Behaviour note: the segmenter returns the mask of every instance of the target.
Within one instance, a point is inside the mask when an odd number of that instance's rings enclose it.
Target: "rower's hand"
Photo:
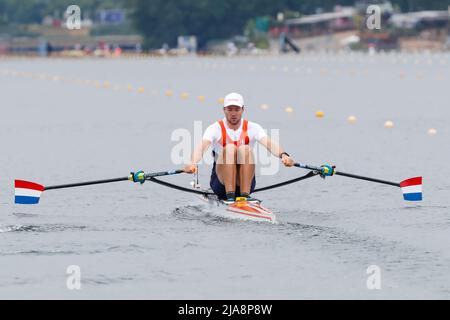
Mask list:
[[[193,174],[197,173],[197,167],[198,166],[190,164],[192,165],[188,165],[184,168],[184,172],[188,174]]]
[[[145,173],[144,171],[140,171],[135,173],[133,172],[130,173],[131,180],[136,183],[144,184],[146,180],[145,177]]]
[[[331,166],[331,165],[326,164],[321,166],[321,170],[320,174],[322,178],[333,176],[335,173],[335,166]]]
[[[283,155],[281,160],[283,164],[287,167],[293,167],[295,163],[293,159],[290,157],[284,154],[285,155]]]

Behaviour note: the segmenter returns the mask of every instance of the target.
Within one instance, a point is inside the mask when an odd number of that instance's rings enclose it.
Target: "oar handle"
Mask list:
[[[146,180],[149,180],[153,178],[158,177],[174,175],[180,174],[184,173],[184,170],[173,170],[171,171],[159,172],[153,173],[149,173],[145,175]]]
[[[294,166],[299,168],[315,171],[321,172],[323,170],[320,167],[308,165],[307,164],[295,163]]]
[[[399,183],[383,180],[352,174],[342,172],[338,171],[335,171],[334,175],[337,175],[355,179],[367,181],[372,182],[399,187],[400,187],[400,183]],[[317,172],[321,172],[322,168],[320,167],[303,164],[297,163],[293,166],[300,168]]]

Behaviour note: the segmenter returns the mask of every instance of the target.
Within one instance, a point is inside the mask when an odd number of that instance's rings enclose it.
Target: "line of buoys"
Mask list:
[[[368,61],[372,62],[376,61],[369,56],[370,55],[350,53],[344,55],[340,53],[331,54],[327,53],[320,53],[318,57],[316,57],[311,53],[305,53],[303,58],[297,60],[301,62],[321,62],[328,63],[329,61],[346,62],[354,63],[359,61],[354,58],[359,56],[361,63],[366,62],[365,57],[369,57]],[[319,68],[319,74],[323,76],[328,75],[342,75],[357,76],[355,75],[369,76],[369,71],[366,69],[357,70],[358,65],[341,71],[326,67]],[[251,71],[261,68],[267,68],[271,71],[291,72],[300,73],[300,72],[308,74],[313,74],[313,70],[311,67],[299,68],[298,66],[294,68],[289,66],[279,67],[272,65],[265,64],[261,66],[252,65],[248,67]],[[421,59],[415,58],[398,58],[403,64],[408,63],[421,63],[422,59],[426,63],[433,65],[439,62],[443,65],[448,63],[450,56],[446,56],[442,55],[436,55],[432,58],[421,57]],[[223,63],[219,64],[215,63],[200,63],[198,62],[192,65],[194,65],[209,69],[221,67],[224,68],[230,68],[230,66],[235,66],[235,64],[227,63],[228,64]],[[13,71],[12,76],[28,76],[28,74],[20,73]],[[161,64],[168,67],[173,67],[175,63],[169,63],[166,61]],[[388,55],[385,53],[379,53],[375,55],[383,59]],[[391,57],[403,57],[399,52],[394,54],[390,54]],[[419,75],[415,77],[411,77],[421,81],[425,76]],[[400,74],[401,79],[407,76],[403,70]],[[182,63],[178,62],[178,66],[183,66],[188,63],[183,61]],[[348,59],[343,59],[342,57],[346,57]],[[210,60],[213,58],[204,58]],[[271,60],[273,57],[269,57]]]
[[[48,80],[57,82],[62,81],[73,84],[93,85],[98,88],[111,88],[112,84],[108,81],[101,82],[97,80],[82,79],[75,77],[66,77],[58,75],[48,75],[44,73],[36,74],[29,72],[23,72],[21,71],[0,69],[0,73],[7,76],[32,78],[38,80]],[[386,120],[383,127],[390,129],[394,128],[394,122],[390,120]],[[314,116],[318,119],[322,119],[325,118],[325,112],[321,111],[316,111]],[[357,120],[356,116],[352,115],[347,118],[347,122],[350,124],[355,124]],[[429,136],[435,136],[438,131],[434,128],[430,128],[427,132]],[[190,94],[186,92],[182,92],[180,96],[183,100],[187,100],[190,96]],[[283,109],[287,113],[293,113],[295,108],[288,106]],[[172,97],[175,93],[169,89],[164,92],[167,97]],[[199,95],[196,99],[200,102],[205,102],[207,98],[203,95]],[[259,108],[263,111],[269,110],[269,105],[265,104],[261,104]],[[145,88],[142,86],[136,89],[136,92],[142,94],[146,92]],[[125,87],[130,92],[134,92],[134,87],[130,84]],[[220,98],[216,101],[220,104],[223,104],[225,98]],[[423,79],[423,74],[420,73],[415,76],[419,79]],[[120,90],[122,86],[115,85],[113,90]],[[320,73],[328,73],[328,69],[321,69]],[[406,75],[404,71],[400,71],[400,76],[405,77]],[[157,91],[152,89],[151,94],[153,95],[157,95]],[[437,75],[442,80],[444,76],[442,73]],[[364,73],[367,73],[367,70],[363,70]],[[307,69],[312,72],[311,68]],[[275,69],[277,67],[271,66]],[[353,69],[351,72],[355,72]]]

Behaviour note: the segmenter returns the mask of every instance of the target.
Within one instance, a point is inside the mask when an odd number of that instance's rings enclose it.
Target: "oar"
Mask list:
[[[335,170],[334,175],[342,176],[355,179],[378,183],[392,186],[401,188],[406,201],[423,201],[422,191],[422,187],[423,179],[422,177],[411,178],[403,181],[399,183],[358,175],[347,173],[342,172]],[[308,165],[304,164],[297,163],[293,166],[300,168],[313,171],[319,173],[322,171],[322,167]]]
[[[45,186],[32,182],[21,180],[15,180],[15,204],[38,204],[40,199],[41,194],[45,191],[52,190],[72,188],[86,186],[105,184],[126,181],[133,181],[133,175],[131,174],[126,177],[109,179],[92,181],[59,185],[49,186]],[[152,178],[173,175],[184,173],[184,170],[173,170],[175,171],[170,171],[150,173],[145,174],[145,180],[151,180]]]

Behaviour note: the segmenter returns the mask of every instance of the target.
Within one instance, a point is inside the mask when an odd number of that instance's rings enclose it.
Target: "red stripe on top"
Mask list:
[[[33,190],[40,191],[44,191],[45,189],[45,187],[41,185],[31,182],[20,180],[15,180],[15,188],[31,189]]]
[[[248,120],[244,120],[243,122],[243,126],[241,135],[238,141],[234,141],[228,136],[225,125],[223,121],[223,120],[218,121],[218,122],[221,128],[222,134],[222,139],[221,137],[223,149],[224,148],[225,148],[228,143],[232,143],[238,147],[242,145],[242,144],[246,145],[250,145],[250,140],[248,134]]]
[[[222,144],[223,148],[225,148],[227,144],[227,143],[226,139],[227,135],[226,129],[223,121],[221,120],[220,119],[219,123],[221,127],[222,135]]]
[[[423,178],[421,177],[415,177],[417,178],[412,178],[404,181],[400,183],[401,188],[412,186],[418,185],[422,185]]]
[[[243,127],[243,132],[246,133],[248,132],[248,120],[244,120]]]

